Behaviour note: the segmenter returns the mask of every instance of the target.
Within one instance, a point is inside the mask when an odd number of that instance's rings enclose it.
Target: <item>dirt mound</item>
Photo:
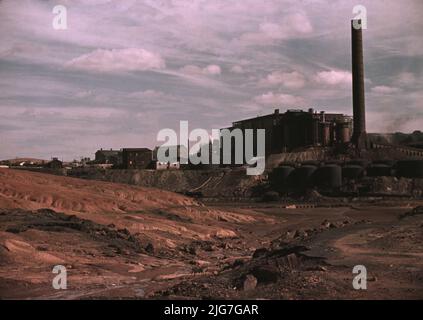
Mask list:
[[[174,247],[178,242],[195,239],[205,240],[215,237],[234,237],[237,233],[231,227],[227,227],[228,223],[234,222],[243,223],[252,223],[257,220],[250,216],[226,211],[209,209],[191,198],[171,192],[150,188],[122,184],[65,177],[18,170],[0,169],[0,208],[9,209],[19,208],[29,210],[35,210],[47,208],[68,214],[73,214],[80,218],[91,220],[99,224],[108,225],[112,223],[121,229],[127,229],[133,233],[142,233],[161,246]]]
[[[229,267],[214,276],[206,276],[201,279],[190,281],[186,281],[164,291],[157,292],[157,296],[186,297],[200,297],[205,299],[238,298],[253,298],[258,296],[265,297],[269,294],[269,297],[288,298],[280,289],[282,287],[288,292],[296,286],[297,290],[300,283],[304,288],[308,286],[308,290],[316,281],[321,282],[321,274],[327,272],[327,264],[324,258],[308,256],[304,253],[309,249],[303,246],[291,246],[274,250],[265,250],[258,256],[254,255],[251,259],[244,261],[237,260]]]
[[[29,209],[35,209],[51,207],[64,212],[83,212],[94,213],[115,212],[119,213],[134,210],[175,206],[199,206],[196,202],[189,198],[169,192],[148,188],[129,186],[121,184],[94,181],[88,182],[84,180],[25,171],[16,170],[0,169],[0,207],[7,208],[19,207]]]
[[[412,209],[412,210],[407,212],[400,215],[399,218],[401,220],[405,218],[419,215],[423,215],[423,206],[418,206]]]
[[[140,239],[131,234],[127,229],[116,229],[114,225],[105,226],[88,220],[81,219],[73,215],[68,215],[48,209],[41,209],[34,212],[30,212],[22,210],[15,210],[6,214],[0,213],[0,221],[4,226],[7,222],[10,225],[4,230],[9,233],[18,234],[33,229],[48,232],[69,232],[76,231],[84,234],[96,241],[107,243],[108,249],[113,249],[107,251],[116,251],[118,254],[124,252],[146,253],[152,250],[146,250],[152,245],[148,243],[143,244]]]
[[[245,170],[155,170],[125,170],[121,169],[111,170],[101,170],[90,168],[77,168],[68,172],[69,175],[86,179],[115,182],[154,188],[175,192],[194,195],[196,194],[206,198],[248,198],[255,195],[255,189],[262,184],[263,176],[250,176],[246,174]]]

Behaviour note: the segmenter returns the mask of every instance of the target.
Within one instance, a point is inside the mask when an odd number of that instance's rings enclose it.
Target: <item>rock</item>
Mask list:
[[[131,235],[128,229],[124,228],[123,229],[119,229],[118,232],[122,234],[127,236]]]
[[[280,199],[279,194],[278,192],[272,191],[267,191],[263,196],[262,200],[266,202],[269,201],[278,201]]]
[[[146,252],[152,254],[150,253],[154,253],[155,250],[153,245],[151,244],[153,243],[148,243],[146,247],[145,246],[145,250]]]
[[[24,226],[16,226],[14,227],[10,227],[6,229],[6,232],[12,233],[16,233],[15,234],[23,232],[27,230],[28,228]]]
[[[287,264],[291,270],[296,268],[298,267],[300,263],[296,254],[295,253],[291,253],[287,255],[286,255],[285,259]]]
[[[240,266],[244,264],[244,261],[240,259],[237,259],[233,262],[232,267],[233,268]]]
[[[204,283],[202,285],[201,283],[201,288],[205,289],[209,289],[210,288],[210,284]]]
[[[216,232],[215,237],[220,239],[231,238],[236,238],[237,236],[237,235],[234,231],[230,230],[221,229]]]
[[[285,238],[288,239],[293,239],[295,235],[295,232],[294,231],[290,231],[290,230],[285,233]]]
[[[193,245],[191,245],[185,248],[186,253],[187,252],[192,255],[197,255],[197,248]]]
[[[319,266],[320,265],[316,266],[312,266],[306,269],[308,271],[317,271],[326,272],[327,270],[327,268],[323,266]]]
[[[400,221],[401,220],[407,217],[418,215],[419,215],[423,214],[423,206],[417,206],[410,211],[403,214],[399,216]]]
[[[122,249],[121,252],[122,255],[129,255],[132,253],[127,249]]]
[[[211,252],[214,251],[215,247],[211,243],[207,242],[208,243],[204,243],[202,247],[203,250],[207,252]]]
[[[265,248],[260,248],[255,250],[252,257],[255,258],[256,258],[266,255],[266,253],[269,251]]]
[[[244,282],[243,283],[243,290],[246,291],[253,290],[256,288],[257,284],[257,278],[250,274],[248,274],[245,278]]]
[[[312,189],[307,191],[305,196],[305,200],[312,201],[317,201],[323,198],[321,194],[316,190]]]
[[[277,281],[279,277],[279,271],[276,266],[266,265],[264,266],[258,266],[254,267],[251,273],[257,279],[258,283],[272,283]]]
[[[297,230],[294,235],[294,238],[304,237],[308,237],[308,233],[303,230]]]
[[[210,262],[203,260],[195,260],[194,263],[196,265],[203,268],[204,267],[208,266],[209,264],[210,266]]]
[[[233,246],[229,243],[225,243],[220,246],[224,249],[233,249]]]
[[[324,220],[321,224],[322,227],[325,228],[329,228],[331,223],[327,220]]]
[[[192,272],[195,273],[202,273],[203,271],[203,267],[198,266],[194,266],[193,268],[192,266]]]

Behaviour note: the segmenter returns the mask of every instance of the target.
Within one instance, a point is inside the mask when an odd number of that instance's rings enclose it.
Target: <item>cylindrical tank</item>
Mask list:
[[[340,166],[336,165],[325,165],[319,168],[318,168],[314,174],[313,180],[315,185],[324,187],[337,188],[341,186],[342,184],[342,170]]]
[[[329,123],[324,123],[326,122],[322,123],[321,124],[321,142],[323,146],[328,146],[330,143],[330,128]]]
[[[373,164],[366,168],[367,176],[373,177],[386,176],[391,176],[392,174],[392,167],[384,164]]]
[[[343,163],[343,161],[341,160],[328,160],[323,162],[325,163],[323,164],[328,165],[342,165]]]
[[[292,162],[281,162],[279,165],[279,167],[283,166],[292,167],[294,168],[298,166],[298,163]]]
[[[295,170],[293,167],[289,166],[280,166],[275,168],[274,168],[270,174],[269,175],[269,180],[272,186],[276,188],[288,186],[289,177],[294,170]]]
[[[355,159],[353,160],[347,161],[346,165],[360,166],[364,168],[366,168],[370,163],[370,161],[365,159]]]
[[[344,143],[348,143],[350,140],[350,129],[348,123],[344,123],[340,122],[342,123],[337,123],[336,132],[336,136],[337,142],[342,144]]]
[[[343,167],[342,168],[342,176],[345,178],[350,179],[354,179],[361,178],[364,174],[364,169],[362,166],[354,165],[347,165]]]
[[[321,163],[321,161],[315,160],[307,160],[309,161],[305,161],[301,163],[302,166],[309,165],[318,167],[316,166],[319,166]]]
[[[403,160],[398,162],[396,165],[397,175],[402,177],[415,178],[423,178],[423,160]]]
[[[289,180],[289,184],[291,187],[298,188],[304,188],[312,185],[313,183],[313,175],[317,168],[316,166],[309,165],[305,165],[295,169],[295,170],[290,176]]]
[[[312,125],[312,133],[311,131],[312,137],[312,143],[313,145],[317,145],[319,142],[320,137],[319,136],[319,119],[317,118],[313,118]]]
[[[371,162],[374,164],[382,164],[393,167],[396,163],[396,161],[394,160],[376,160]]]

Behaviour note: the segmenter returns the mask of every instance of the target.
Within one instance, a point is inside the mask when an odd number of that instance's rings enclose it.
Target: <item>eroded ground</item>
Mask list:
[[[222,204],[205,205],[186,197],[168,192],[125,185],[76,179],[18,171],[0,169],[0,269],[0,298],[77,299],[117,298],[141,299],[146,298],[238,298],[305,299],[356,298],[362,299],[405,298],[423,299],[423,211],[417,206],[423,204],[415,200],[354,201],[354,205],[318,201],[319,207],[309,208],[295,207],[287,209],[280,204]],[[53,265],[66,265],[68,276],[68,290],[56,290],[52,288]],[[352,270],[355,265],[365,265],[368,273],[367,290],[354,291]]]

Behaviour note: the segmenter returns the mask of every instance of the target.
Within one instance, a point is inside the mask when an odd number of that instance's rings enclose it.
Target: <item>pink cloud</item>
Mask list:
[[[310,21],[306,15],[302,13],[295,13],[282,17],[278,23],[270,22],[264,22],[260,23],[256,32],[249,32],[242,34],[238,40],[245,45],[263,45],[271,43],[277,40],[283,40],[303,37],[304,36],[313,32],[313,27]]]
[[[213,75],[217,75],[221,74],[221,70],[220,66],[216,65],[209,65],[203,69],[203,73]]]
[[[128,96],[129,98],[142,99],[151,99],[162,98],[166,95],[163,92],[155,90],[149,89],[150,90],[131,92]]]
[[[245,72],[242,66],[238,65],[236,65],[232,67],[230,71],[233,73],[239,74],[243,74]]]
[[[259,81],[259,85],[266,86],[272,86],[281,85],[287,88],[292,89],[297,89],[302,88],[305,84],[305,77],[300,73],[296,71],[290,72],[274,71],[266,76],[265,78]]]
[[[302,105],[304,104],[304,100],[300,97],[295,96],[287,94],[279,93],[274,93],[270,91],[264,94],[254,97],[254,101],[261,104],[270,105]]]
[[[352,76],[351,72],[347,71],[339,70],[329,70],[331,71],[326,71],[318,72],[314,80],[318,83],[322,83],[328,85],[336,86],[337,85],[350,85],[352,82]]]
[[[259,28],[262,33],[266,36],[273,39],[284,39],[310,33],[314,30],[309,20],[305,15],[298,13],[287,16],[284,18],[280,24],[266,22],[260,24]]]
[[[403,72],[398,75],[396,80],[395,81],[395,82],[397,85],[405,87],[412,86],[418,81],[416,77],[413,73],[409,72]]]
[[[71,60],[64,65],[68,68],[74,68],[80,70],[84,70],[98,72],[114,72],[137,71],[141,71],[165,68],[165,61],[158,54],[139,48],[128,48],[124,49],[115,49],[107,50],[99,49]]]
[[[214,65],[209,65],[203,68],[201,68],[195,65],[187,65],[181,68],[180,71],[185,74],[192,75],[217,75],[221,74],[221,67],[213,64]]]
[[[378,94],[387,95],[391,94],[395,94],[401,91],[401,89],[395,87],[385,86],[381,85],[383,86],[376,86],[371,89],[372,92]]]

